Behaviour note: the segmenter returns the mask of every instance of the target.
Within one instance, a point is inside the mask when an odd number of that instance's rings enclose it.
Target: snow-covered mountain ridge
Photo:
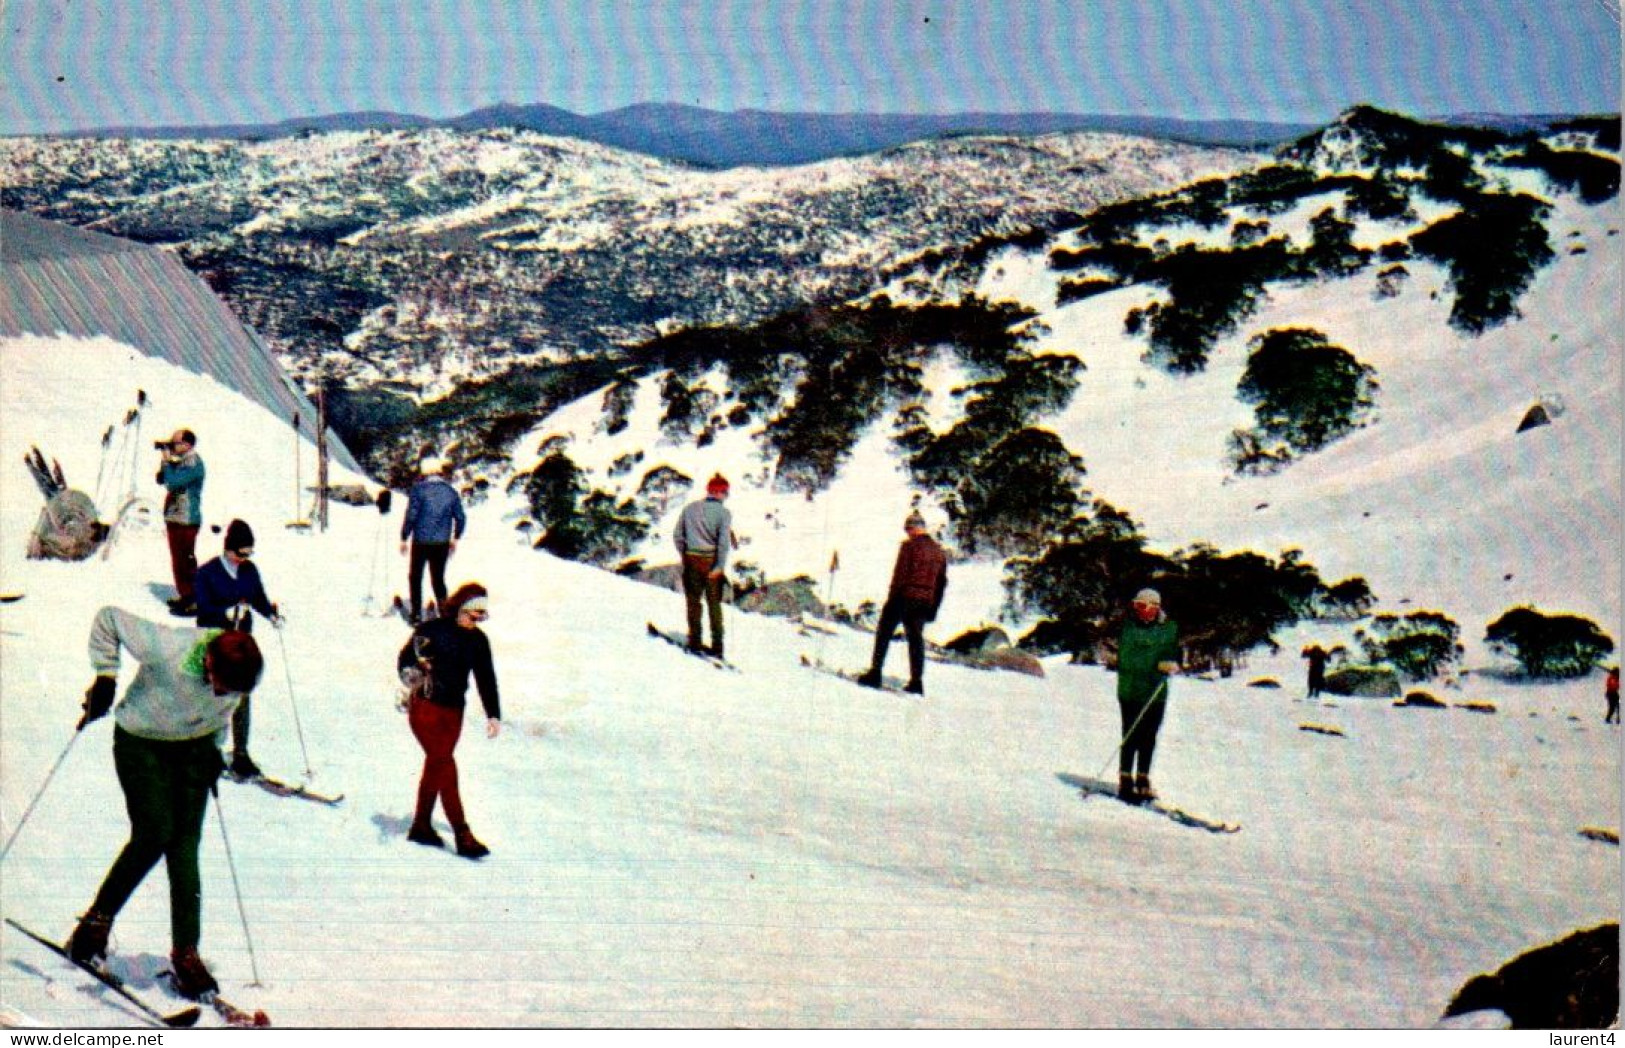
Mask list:
[[[513,365],[596,356],[693,324],[745,324],[809,301],[842,299],[873,288],[875,271],[903,256],[994,232],[1051,224],[1059,216],[1253,166],[1263,154],[1103,134],[950,138],[796,167],[707,171],[584,141],[500,128],[496,130],[329,131],[267,142],[13,138],[0,141],[0,200],[10,207],[136,239],[170,245],[269,341],[296,375],[432,395]]]

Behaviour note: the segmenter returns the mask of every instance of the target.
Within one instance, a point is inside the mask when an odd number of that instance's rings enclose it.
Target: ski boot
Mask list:
[[[880,671],[872,668],[862,674],[856,679],[856,683],[864,687],[878,689],[882,687],[882,680]]]
[[[99,958],[105,958],[113,917],[91,909],[81,917],[66,945],[67,952],[74,961],[84,964],[94,964]]]
[[[1146,803],[1157,800],[1157,794],[1153,788],[1147,774],[1139,773],[1135,776],[1134,791],[1139,803]]]
[[[439,833],[427,822],[422,823],[414,822],[407,833],[407,839],[414,843],[430,847],[444,848],[445,842]]]
[[[218,985],[199,955],[196,947],[176,947],[171,954],[171,978],[175,991],[182,996],[194,1000],[199,1000],[206,994],[218,992]]]
[[[459,856],[473,860],[478,860],[490,854],[490,849],[474,837],[470,829],[466,825],[455,829],[455,851]]]

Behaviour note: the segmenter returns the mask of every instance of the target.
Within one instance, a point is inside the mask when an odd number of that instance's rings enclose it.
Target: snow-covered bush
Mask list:
[[[1390,666],[1407,680],[1420,681],[1436,678],[1459,662],[1464,650],[1459,642],[1460,630],[1458,625],[1445,614],[1434,611],[1419,611],[1400,616],[1389,613],[1374,617],[1367,628],[1356,630],[1355,638],[1370,661]]]
[[[1492,651],[1515,660],[1528,676],[1536,678],[1570,678],[1584,676],[1615,650],[1615,642],[1591,620],[1572,614],[1547,615],[1530,606],[1521,606],[1510,610],[1488,625],[1484,639]]]

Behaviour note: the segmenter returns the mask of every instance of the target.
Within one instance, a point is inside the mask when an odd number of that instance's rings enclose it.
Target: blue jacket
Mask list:
[[[230,625],[229,614],[238,603],[245,603],[268,618],[275,616],[257,569],[252,562],[245,561],[238,566],[236,579],[232,577],[222,557],[217,557],[200,566],[196,578],[197,626],[226,628]],[[245,630],[251,627],[251,615],[242,623]]]
[[[409,538],[418,543],[445,543],[460,538],[466,528],[466,519],[460,495],[445,477],[431,476],[421,480],[412,488],[403,521],[400,535],[402,542]]]

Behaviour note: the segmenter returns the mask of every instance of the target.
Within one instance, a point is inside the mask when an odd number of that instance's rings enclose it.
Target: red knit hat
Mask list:
[[[727,479],[719,473],[716,474],[708,481],[706,489],[708,494],[724,493],[728,493],[730,489],[730,485]]]

